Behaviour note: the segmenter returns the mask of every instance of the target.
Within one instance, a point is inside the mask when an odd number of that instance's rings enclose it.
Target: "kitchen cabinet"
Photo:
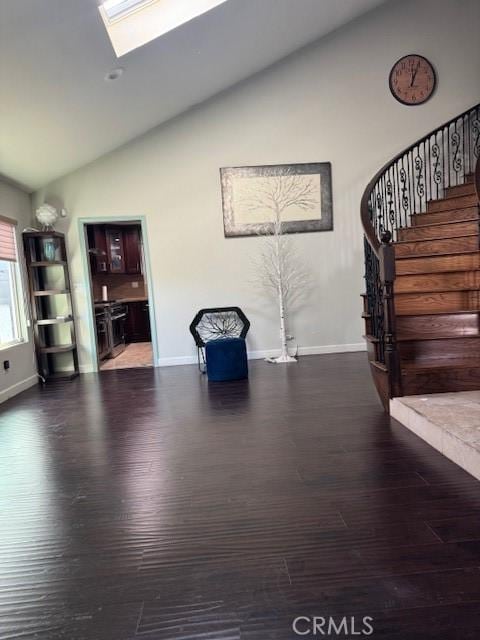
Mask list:
[[[140,234],[139,226],[129,226],[122,229],[124,250],[125,268],[125,272],[128,274],[140,274],[142,271],[142,262]]]
[[[92,225],[88,230],[88,235],[92,270],[92,274],[142,274],[142,250],[140,225],[111,226],[101,225]]]
[[[123,233],[121,229],[108,227],[105,231],[108,261],[108,269],[110,274],[122,274],[126,273]]]
[[[128,310],[125,328],[126,338],[126,343],[135,342],[151,342],[151,336],[148,300],[143,301],[127,302]]]
[[[108,273],[108,261],[106,240],[104,226],[96,225],[89,225],[87,231],[91,270],[92,274],[101,274]]]

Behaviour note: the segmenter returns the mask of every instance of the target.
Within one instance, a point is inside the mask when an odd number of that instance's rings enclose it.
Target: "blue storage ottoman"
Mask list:
[[[248,368],[246,346],[244,338],[223,338],[206,342],[206,361],[208,377],[210,381],[223,381],[244,379],[248,377]]]

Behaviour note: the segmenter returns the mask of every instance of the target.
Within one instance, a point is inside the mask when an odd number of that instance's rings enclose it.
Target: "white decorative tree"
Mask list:
[[[268,358],[269,362],[282,363],[296,362],[296,358],[290,355],[288,351],[287,315],[306,293],[310,278],[292,243],[291,237],[285,234],[282,216],[291,206],[304,211],[316,209],[319,205],[318,190],[315,186],[313,177],[288,173],[287,175],[269,177],[256,182],[255,190],[249,193],[243,204],[252,212],[261,212],[268,221],[259,226],[259,234],[267,236],[260,255],[256,263],[256,280],[266,291],[274,295],[277,301],[280,321],[281,353],[278,358]]]

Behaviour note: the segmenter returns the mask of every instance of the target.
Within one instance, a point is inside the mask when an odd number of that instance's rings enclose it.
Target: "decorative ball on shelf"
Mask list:
[[[37,220],[41,223],[43,231],[49,231],[53,230],[53,226],[58,219],[59,215],[57,209],[49,204],[45,203],[39,207],[36,211],[36,216]]]

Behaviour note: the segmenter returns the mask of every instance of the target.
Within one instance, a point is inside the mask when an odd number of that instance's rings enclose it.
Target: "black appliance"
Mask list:
[[[127,317],[127,305],[119,302],[103,302],[95,304],[95,313],[98,355],[100,360],[107,358],[114,358],[124,351],[126,346],[125,339],[125,324]]]
[[[126,349],[125,335],[125,324],[127,316],[127,305],[120,303],[112,303],[109,307],[108,311],[110,315],[111,337],[111,351],[108,357],[115,358]]]
[[[104,308],[95,306],[95,311],[96,332],[97,340],[97,348],[98,356],[100,360],[107,358],[111,350],[107,315]]]

